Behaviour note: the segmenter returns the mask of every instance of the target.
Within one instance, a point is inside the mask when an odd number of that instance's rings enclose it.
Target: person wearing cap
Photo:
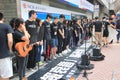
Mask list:
[[[63,49],[63,39],[65,38],[64,33],[63,22],[65,19],[65,17],[62,13],[59,17],[58,30],[58,53],[61,57],[63,55],[61,54]]]
[[[50,60],[50,48],[51,44],[50,46],[51,38],[51,31],[50,24],[52,17],[50,14],[47,14],[46,19],[43,23],[44,31],[43,45],[43,49],[44,53],[43,52],[44,56],[44,61],[49,60]]]

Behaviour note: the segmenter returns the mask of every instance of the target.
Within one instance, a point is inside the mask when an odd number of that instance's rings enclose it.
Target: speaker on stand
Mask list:
[[[86,42],[87,44],[86,40],[85,38],[85,50],[85,51],[83,55],[82,54],[81,59],[76,65],[76,66],[79,71],[84,70],[84,72],[79,74],[83,74],[83,78],[84,77],[88,80],[88,76],[87,78],[88,74],[91,74],[92,72],[87,73],[86,69],[87,70],[89,70],[94,68],[94,65],[92,64],[90,64],[90,60],[86,50]],[[86,39],[86,29],[85,31],[85,37]],[[85,26],[85,28],[86,28],[86,27]]]

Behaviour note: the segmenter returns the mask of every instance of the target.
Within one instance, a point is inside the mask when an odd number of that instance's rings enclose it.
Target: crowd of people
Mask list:
[[[96,39],[95,43],[101,47],[104,46],[108,46],[109,42],[108,40],[109,34],[109,30],[108,28],[109,26],[118,31],[117,38],[117,43],[119,43],[120,31],[120,20],[118,20],[115,22],[114,23],[112,18],[107,19],[105,16],[102,20],[99,20],[99,17],[94,17],[96,18],[92,20],[86,19],[88,18],[81,19],[77,19],[77,18],[70,20],[65,19],[65,17],[62,13],[59,17],[52,17],[51,14],[47,14],[46,19],[44,22],[41,19],[37,18],[36,12],[34,10],[30,10],[32,11],[29,11],[29,19],[26,21],[25,21],[21,18],[14,18],[10,21],[10,25],[5,24],[4,21],[4,16],[1,12],[0,15],[0,52],[0,80],[9,80],[9,77],[13,76],[12,61],[10,57],[12,53],[16,55],[17,67],[18,72],[19,76],[19,80],[26,80],[26,76],[25,75],[26,71],[26,67],[28,70],[32,70],[36,68],[36,63],[42,62],[41,61],[41,56],[43,56],[45,62],[55,59],[56,59],[65,55],[70,52],[72,48],[75,48],[84,43],[84,41],[89,39],[93,37]],[[20,55],[21,51],[18,51],[16,48],[16,44],[21,42],[25,43],[20,45],[24,46],[28,41],[29,46],[28,44],[25,49],[25,47],[22,48],[23,52],[26,52],[27,49],[26,48],[33,47],[31,48],[33,49],[28,51],[28,55],[24,56],[24,57]],[[93,34],[93,27],[95,30],[95,34]],[[51,22],[52,20],[52,24]]]

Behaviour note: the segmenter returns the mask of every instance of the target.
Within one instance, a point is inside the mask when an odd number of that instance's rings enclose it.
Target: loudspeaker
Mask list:
[[[88,55],[85,54],[81,56],[81,65],[86,65],[87,67],[90,63],[88,56]]]
[[[105,57],[101,52],[99,48],[95,48],[93,49],[93,53],[90,57],[90,60],[95,61],[99,61],[104,60],[104,56]]]
[[[94,48],[93,51],[93,56],[100,56],[101,55],[100,52],[101,54],[100,49],[98,49]]]

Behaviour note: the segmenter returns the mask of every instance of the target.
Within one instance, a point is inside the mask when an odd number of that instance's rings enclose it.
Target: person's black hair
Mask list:
[[[96,21],[98,18],[99,17],[95,17]]]
[[[72,23],[74,23],[70,20],[68,20],[68,25],[71,26],[72,26]]]
[[[64,19],[63,24],[66,25],[66,22],[69,20],[65,20]]]
[[[58,19],[58,17],[54,17],[54,19]]]
[[[47,14],[46,19],[51,18],[52,20],[52,18],[51,14]]]
[[[31,15],[33,14],[37,13],[35,12],[37,11],[31,10],[29,12],[29,17],[33,16]]]
[[[106,17],[101,18],[104,19],[106,19]]]
[[[15,27],[15,22],[16,18],[12,18],[9,23],[13,30]]]
[[[19,29],[18,28],[20,25],[21,24],[25,23],[23,22],[25,21],[21,18],[16,18],[15,23],[15,29]]]
[[[109,20],[113,20],[113,18],[109,18]]]
[[[40,21],[41,23],[41,19],[37,18],[36,21],[38,26],[40,26],[39,23]]]
[[[81,19],[76,18],[75,21],[75,23],[79,20]]]
[[[4,17],[3,13],[0,12],[0,19],[1,21]]]
[[[62,14],[58,17],[60,18],[64,18],[66,17]]]

